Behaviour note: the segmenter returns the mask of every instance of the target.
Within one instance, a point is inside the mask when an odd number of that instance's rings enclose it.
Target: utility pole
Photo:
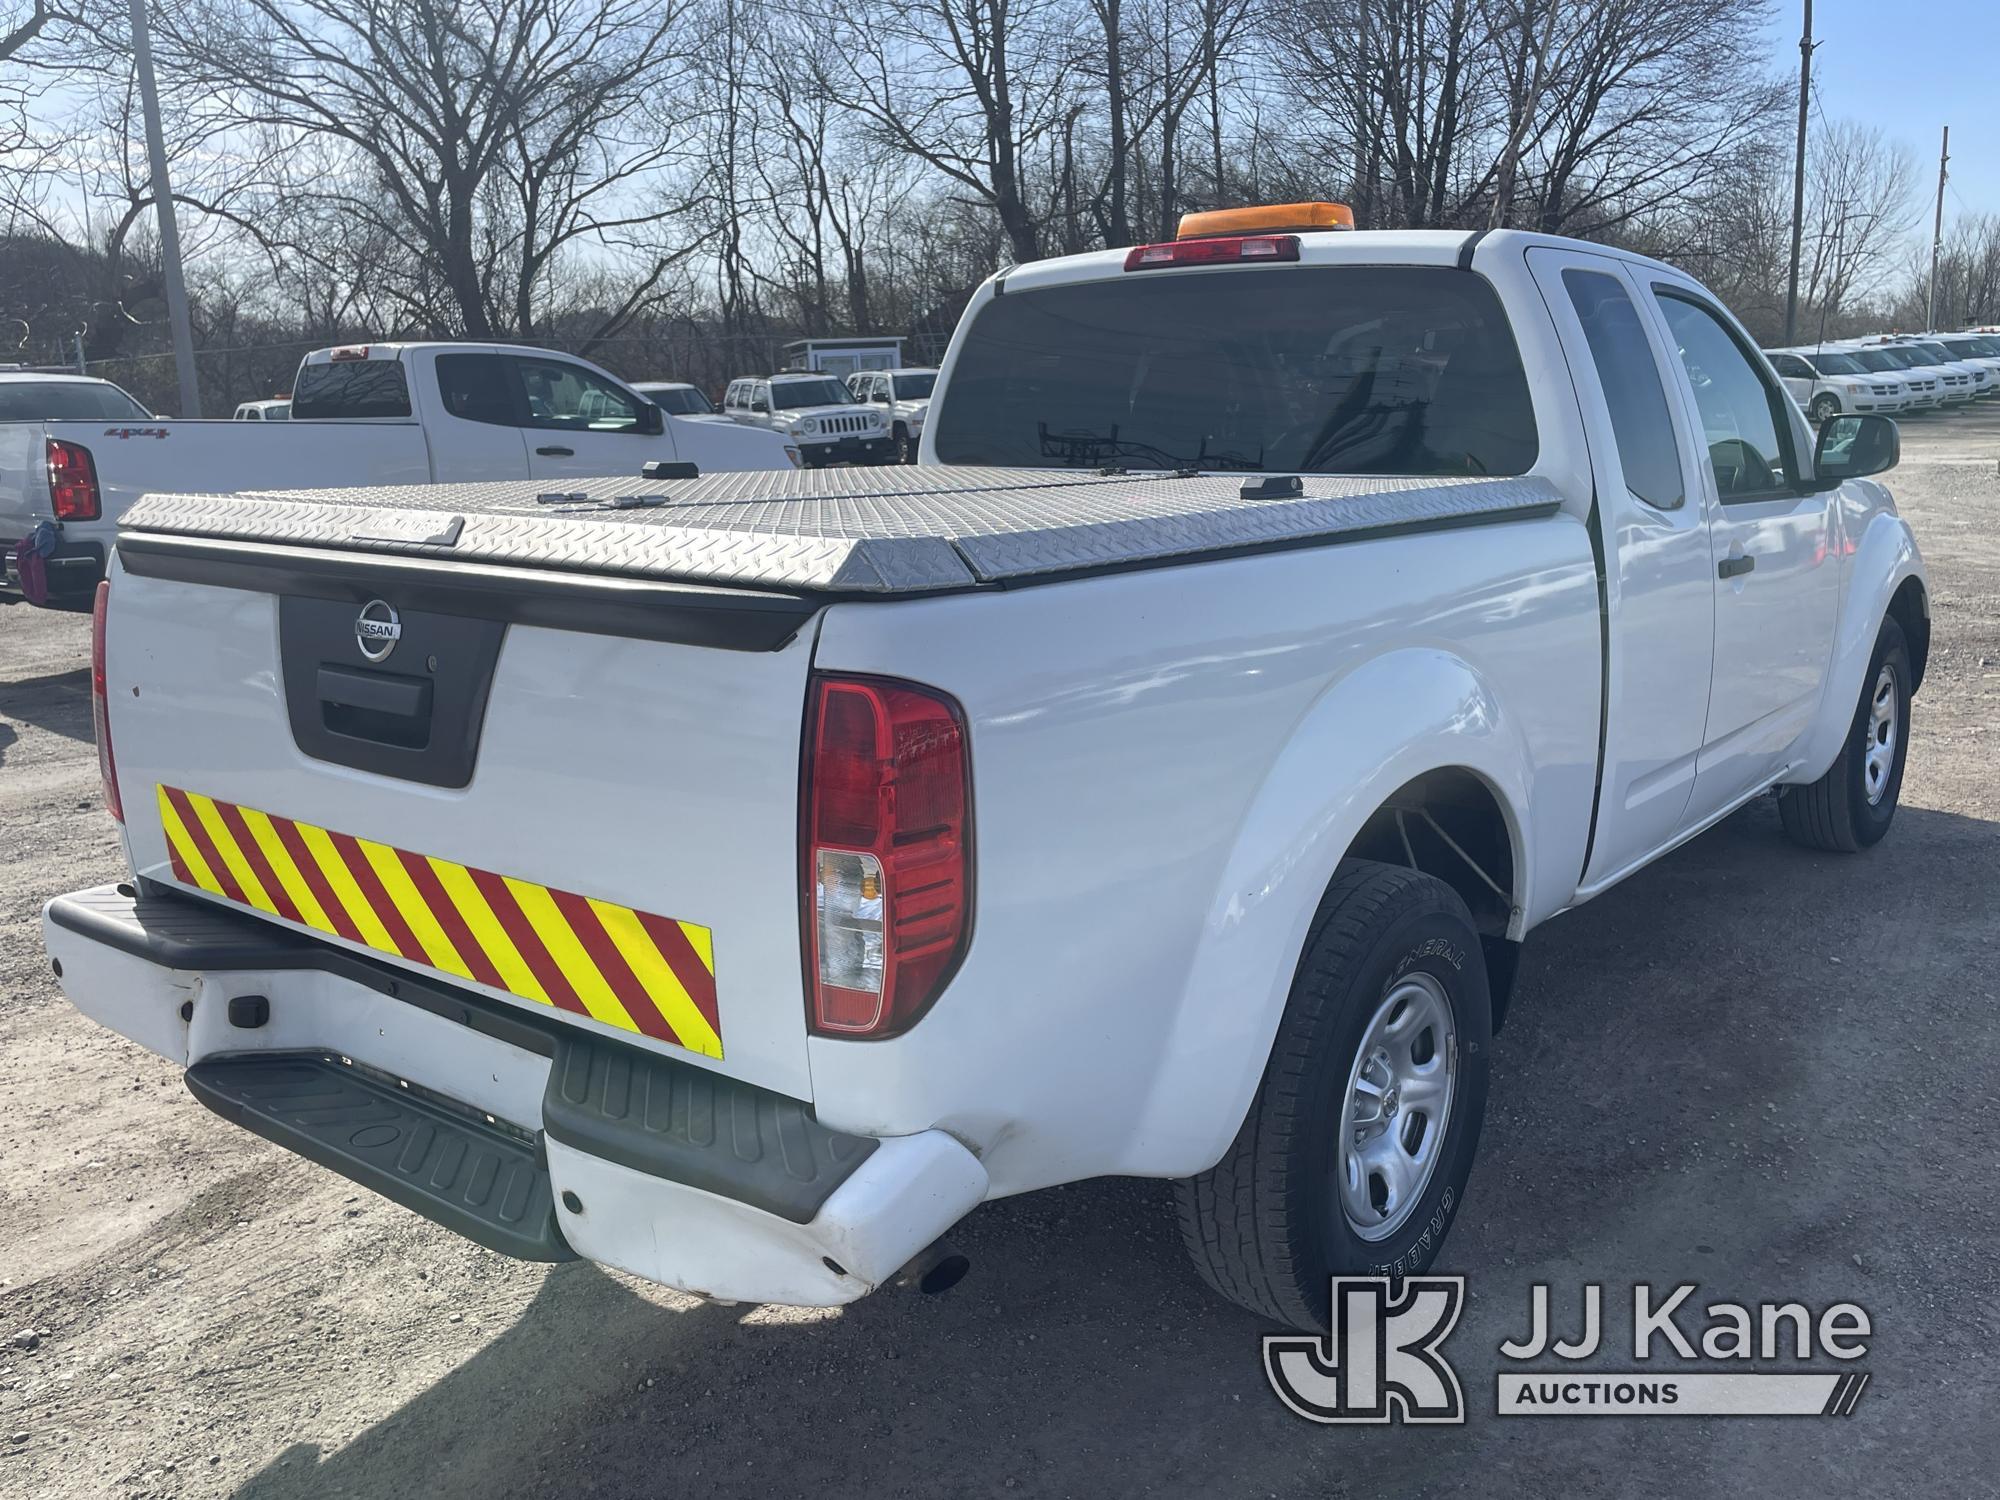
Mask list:
[[[1935,214],[1926,332],[1935,332],[1937,325],[1937,284],[1942,234],[1942,217],[1947,176],[1949,129],[1948,124],[1943,128]]]
[[[144,0],[129,0],[135,68],[140,87],[150,165],[152,191],[156,202],[165,295],[178,378],[180,414],[183,418],[200,418],[201,410],[176,215],[170,189],[157,86],[151,53]]]
[[[1788,346],[1794,344],[1801,256],[1811,61],[1813,48],[1812,33],[1812,0],[1804,0],[1804,21],[1800,44],[1801,62],[1795,160],[1794,191],[1787,300],[1784,324],[1784,343]]]

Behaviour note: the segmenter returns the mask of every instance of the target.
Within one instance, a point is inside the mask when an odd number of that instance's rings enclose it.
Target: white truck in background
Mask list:
[[[433,483],[487,479],[533,479],[560,486],[582,477],[638,477],[648,461],[694,463],[702,472],[795,468],[797,448],[775,435],[670,414],[599,367],[572,356],[516,345],[461,343],[374,343],[317,350],[301,361],[286,422],[182,421],[137,413],[111,419],[0,420],[0,602],[21,598],[16,545],[42,525],[53,531],[56,545],[43,558],[47,604],[87,608],[123,511],[146,490],[223,493],[271,487]]]
[[[898,1278],[943,1285],[965,1269],[942,1239],[983,1200],[1105,1174],[1176,1179],[1186,1247],[1219,1293],[1284,1324],[1323,1325],[1330,1275],[1420,1273],[1487,1186],[1473,1176],[1493,1048],[1528,934],[1767,793],[1797,843],[1860,852],[1891,828],[1931,633],[1919,549],[1877,474],[1897,461],[1897,428],[1878,414],[1835,414],[1815,432],[1733,317],[1683,272],[1624,252],[1531,233],[1339,232],[1333,207],[1192,218],[1177,241],[1015,267],[976,293],[944,362],[918,468],[644,484],[583,480],[554,508],[528,483],[148,497],[128,515],[98,599],[93,675],[103,782],[131,867],[127,881],[51,900],[43,933],[62,990],[86,1014],[173,1061],[210,1109],[492,1247],[533,1259],[587,1258],[718,1300],[834,1306]]]

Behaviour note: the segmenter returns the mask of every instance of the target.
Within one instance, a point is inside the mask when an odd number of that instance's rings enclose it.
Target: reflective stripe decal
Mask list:
[[[329,830],[162,784],[156,795],[174,880],[253,910],[542,1005],[558,1008],[719,1059],[723,1056],[716,1002],[712,932],[705,927]]]

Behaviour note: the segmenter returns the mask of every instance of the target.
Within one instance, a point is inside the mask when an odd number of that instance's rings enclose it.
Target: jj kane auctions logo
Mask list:
[[[1816,1313],[1801,1302],[1745,1304],[1721,1300],[1696,1307],[1697,1285],[1683,1282],[1665,1293],[1644,1282],[1630,1289],[1631,1370],[1578,1369],[1576,1364],[1618,1347],[1605,1341],[1604,1288],[1596,1283],[1582,1287],[1579,1331],[1574,1339],[1553,1334],[1548,1285],[1531,1287],[1527,1333],[1498,1346],[1503,1361],[1536,1366],[1501,1370],[1495,1383],[1498,1415],[1671,1415],[1720,1416],[1851,1415],[1870,1379],[1850,1363],[1865,1357],[1872,1326],[1866,1310],[1851,1302],[1835,1303]],[[1466,1408],[1458,1376],[1441,1348],[1457,1324],[1465,1302],[1464,1277],[1336,1278],[1331,1284],[1329,1336],[1271,1335],[1263,1341],[1265,1372],[1278,1398],[1294,1413],[1314,1423],[1463,1424]],[[1807,1365],[1823,1358],[1850,1367],[1831,1370],[1745,1368],[1781,1360]]]

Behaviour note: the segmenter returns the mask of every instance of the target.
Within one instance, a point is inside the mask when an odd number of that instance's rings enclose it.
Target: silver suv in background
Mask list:
[[[802,372],[733,380],[725,393],[723,413],[736,422],[781,433],[797,446],[803,466],[820,468],[835,462],[885,463],[894,457],[894,442],[878,409],[857,404],[847,386],[830,374]]]
[[[877,371],[862,371],[849,376],[846,383],[856,399],[881,410],[895,444],[897,463],[915,464],[938,372],[933,368],[903,368]]]

